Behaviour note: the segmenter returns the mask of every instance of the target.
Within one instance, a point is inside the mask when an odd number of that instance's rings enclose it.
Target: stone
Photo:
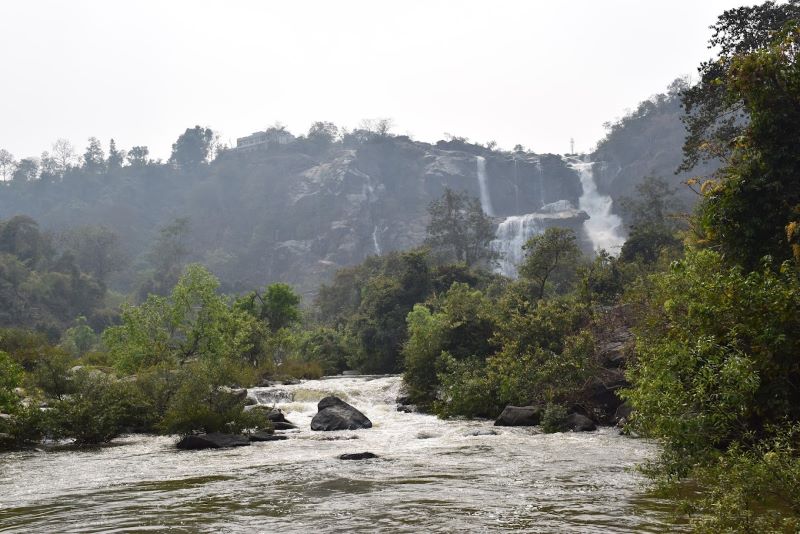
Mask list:
[[[256,432],[249,435],[248,437],[251,442],[262,442],[279,441],[289,439],[284,435],[277,435],[265,432]]]
[[[297,426],[290,422],[286,421],[276,421],[272,423],[272,425],[274,430],[292,430],[297,428]]]
[[[565,424],[568,430],[575,432],[595,431],[597,428],[594,422],[586,416],[572,412],[567,418]]]
[[[313,418],[311,422],[311,430],[320,431],[353,430],[372,427],[372,422],[361,412],[349,404],[334,396],[330,396],[322,399],[318,404],[318,412]]]
[[[176,445],[178,449],[187,450],[199,450],[213,448],[213,449],[234,447],[250,445],[250,441],[247,436],[221,433],[208,433],[206,434],[200,434],[190,435],[183,438]]]
[[[529,406],[519,407],[510,405],[505,407],[500,415],[495,422],[495,426],[535,426],[539,424],[543,413],[543,408],[536,406]]]
[[[376,454],[369,452],[363,452],[361,453],[346,453],[339,456],[339,459],[344,460],[362,460],[378,458]]]

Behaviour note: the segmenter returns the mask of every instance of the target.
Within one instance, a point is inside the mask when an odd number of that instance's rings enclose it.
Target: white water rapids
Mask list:
[[[531,532],[630,533],[675,531],[661,502],[642,493],[640,477],[630,468],[651,455],[655,447],[642,440],[624,437],[609,428],[587,433],[542,434],[537,427],[493,427],[491,421],[441,420],[433,416],[396,411],[395,399],[400,389],[399,376],[361,376],[308,381],[297,385],[252,389],[251,396],[282,409],[299,428],[285,433],[289,439],[227,450],[179,451],[174,446],[177,438],[135,435],[116,440],[115,445],[96,449],[29,451],[0,454],[0,532],[206,532],[210,533],[307,532],[485,532],[503,530]],[[309,427],[318,399],[334,393],[364,412],[373,421],[374,428],[354,431],[312,432]],[[379,455],[376,460],[342,461],[339,454],[366,451]]]

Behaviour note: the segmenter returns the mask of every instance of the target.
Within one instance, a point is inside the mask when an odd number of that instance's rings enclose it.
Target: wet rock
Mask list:
[[[589,411],[586,415],[590,415],[602,424],[614,424],[616,421],[614,416],[615,412],[624,401],[618,396],[617,392],[629,386],[622,370],[617,369],[604,372],[603,375],[595,378],[587,385],[585,396],[585,404]]]
[[[209,433],[207,434],[199,434],[186,436],[177,443],[177,448],[184,450],[199,450],[213,448],[225,448],[251,445],[247,436],[221,433]]]
[[[624,425],[630,418],[632,412],[632,408],[630,404],[624,401],[615,411],[614,416],[615,421],[618,426]]]
[[[344,460],[363,460],[377,458],[379,457],[375,454],[370,452],[363,452],[359,453],[346,453],[339,456],[339,459]]]
[[[330,396],[322,399],[318,404],[318,412],[313,418],[311,422],[311,430],[320,431],[353,430],[372,427],[372,422],[361,412],[349,404],[334,396]]]
[[[413,413],[417,412],[416,406],[410,405],[402,405],[397,407],[397,412],[406,413]]]
[[[245,406],[252,406],[257,405],[257,400],[252,397],[248,396],[245,399]]]
[[[408,395],[402,395],[397,397],[396,402],[397,404],[401,406],[405,406],[413,404],[413,403],[410,396]]]
[[[536,406],[532,406],[518,407],[509,405],[505,407],[503,411],[495,422],[495,426],[534,426],[539,424],[543,413],[543,408]]]
[[[272,423],[272,425],[274,430],[292,430],[297,428],[297,426],[290,422],[286,421],[276,421]]]
[[[270,433],[264,432],[256,432],[249,435],[248,437],[251,442],[262,442],[279,441],[288,439],[287,436],[281,435],[275,435]]]
[[[573,413],[568,416],[565,423],[566,429],[576,432],[593,431],[597,429],[595,423],[587,417],[581,414]]]
[[[417,433],[416,438],[419,439],[429,439],[439,437],[438,435],[427,432],[422,431],[422,432]]]

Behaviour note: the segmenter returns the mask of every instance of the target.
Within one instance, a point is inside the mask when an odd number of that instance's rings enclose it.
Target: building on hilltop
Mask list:
[[[291,143],[296,137],[284,129],[270,128],[265,131],[255,132],[248,136],[237,138],[236,149],[240,151],[247,151],[267,149],[271,146],[278,145],[285,145]]]

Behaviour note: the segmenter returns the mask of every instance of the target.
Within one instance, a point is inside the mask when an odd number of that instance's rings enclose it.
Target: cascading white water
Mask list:
[[[545,196],[544,175],[543,170],[540,159],[537,159],[535,164],[538,172],[540,201],[542,205],[546,204]]]
[[[375,225],[373,230],[372,237],[375,254],[379,256],[383,253],[382,252],[379,241],[379,226]]]
[[[481,207],[486,214],[490,216],[494,216],[494,211],[491,200],[488,184],[488,180],[486,172],[486,161],[484,157],[480,156],[476,156],[476,164],[479,187]]]
[[[618,253],[620,248],[624,242],[624,237],[620,234],[622,223],[621,218],[611,212],[613,203],[611,197],[599,194],[594,178],[593,168],[594,163],[571,158],[566,160],[569,167],[576,170],[579,174],[583,192],[579,199],[579,208],[589,214],[589,219],[584,222],[584,228],[592,242],[595,252],[603,249],[612,254]]]
[[[543,229],[540,213],[532,213],[518,216],[510,216],[498,225],[494,240],[490,244],[492,250],[498,254],[498,263],[496,272],[512,278],[518,276],[517,267],[524,258],[523,246],[529,237],[542,233]]]

